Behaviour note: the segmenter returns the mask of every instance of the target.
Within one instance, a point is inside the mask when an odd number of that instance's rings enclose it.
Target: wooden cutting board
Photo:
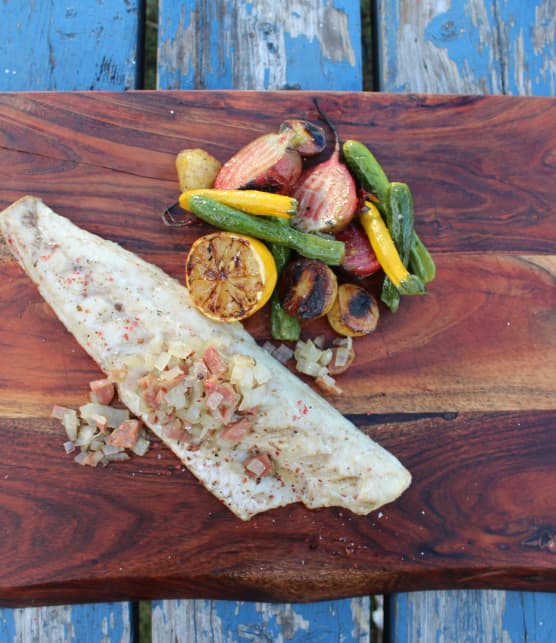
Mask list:
[[[534,98],[321,93],[320,105],[335,123],[342,139],[357,138],[370,146],[391,178],[408,182],[414,194],[417,230],[435,256],[438,274],[425,297],[405,298],[395,316],[383,308],[377,332],[356,341],[356,362],[338,381],[345,393],[329,400],[366,432],[399,457],[413,474],[413,485],[399,500],[364,518],[336,508],[311,511],[298,504],[270,512],[243,524],[201,486],[164,446],[155,442],[147,456],[97,469],[79,466],[63,450],[64,435],[58,422],[48,417],[54,403],[77,407],[85,401],[89,380],[99,377],[99,370],[61,325],[3,245],[0,253],[0,603],[7,605],[164,597],[201,597],[305,601],[378,592],[433,588],[492,587],[556,591],[556,99]],[[160,92],[0,94],[0,207],[4,207],[28,192],[83,227],[118,242],[181,280],[185,254],[194,237],[208,229],[202,225],[177,230],[163,226],[160,214],[178,195],[174,157],[184,147],[203,147],[223,161],[253,138],[276,128],[285,117],[317,119],[312,93]],[[259,341],[268,339],[268,316],[264,311],[246,325]],[[309,338],[327,329],[317,323],[303,331]]]

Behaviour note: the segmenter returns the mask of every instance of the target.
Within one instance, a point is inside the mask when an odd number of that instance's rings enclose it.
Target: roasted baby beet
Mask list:
[[[306,121],[297,121],[291,120],[282,124],[279,131],[260,136],[241,149],[223,165],[215,180],[214,187],[221,189],[259,189],[282,193],[289,193],[302,173],[302,155],[312,155],[324,149],[324,134],[321,128]]]
[[[292,223],[295,227],[304,232],[324,232],[333,233],[339,231],[349,223],[355,215],[358,204],[358,199],[355,181],[346,165],[340,161],[340,144],[337,131],[333,124],[321,113],[335,135],[335,148],[330,158],[306,171],[295,186],[292,194],[298,201],[298,214]]]
[[[368,277],[376,272],[380,269],[380,265],[372,248],[367,235],[361,225],[356,221],[352,221],[348,226],[335,235],[337,240],[344,242],[345,246],[345,254],[341,266],[345,271],[357,277],[362,278]]]
[[[326,146],[326,136],[323,128],[309,121],[299,120],[288,120],[283,122],[280,128],[280,132],[290,130],[295,133],[295,144],[291,145],[304,157],[309,157],[314,156],[324,150]]]
[[[338,334],[346,336],[360,336],[368,334],[376,329],[379,317],[379,310],[376,301],[366,289],[358,285],[346,283],[338,287],[338,294],[333,306],[326,316],[331,326]]]
[[[320,261],[311,259],[299,258],[289,263],[282,272],[279,283],[279,296],[283,307],[288,314],[302,321],[306,321],[324,316],[331,308],[336,298],[337,292],[337,280],[335,274],[327,265]]]

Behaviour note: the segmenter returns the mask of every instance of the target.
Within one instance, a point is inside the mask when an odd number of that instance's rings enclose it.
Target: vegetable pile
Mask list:
[[[341,144],[337,130],[315,102],[319,114],[334,135],[334,150],[327,160],[310,159],[322,153],[326,146],[326,133],[320,126],[304,120],[287,120],[278,130],[256,138],[222,165],[204,149],[183,149],[175,158],[180,187],[179,207],[218,229],[199,251],[199,242],[195,243],[186,262],[187,267],[192,263],[191,253],[196,247],[195,268],[197,283],[202,283],[202,312],[222,321],[245,319],[270,301],[270,329],[273,340],[298,342],[299,352],[301,330],[310,320],[326,317],[336,334],[349,338],[368,334],[376,329],[379,318],[379,305],[363,280],[375,274],[383,273],[379,299],[392,313],[398,310],[402,296],[426,294],[426,284],[435,278],[435,262],[416,232],[413,199],[407,183],[390,181],[370,149],[358,140],[347,140]],[[234,233],[235,247],[244,243],[244,251],[233,254],[224,235]],[[168,225],[184,225],[173,217],[174,208],[164,211],[163,220]],[[322,363],[317,359],[315,368],[323,377]],[[194,291],[194,303],[200,299]],[[237,305],[240,300],[250,305]]]

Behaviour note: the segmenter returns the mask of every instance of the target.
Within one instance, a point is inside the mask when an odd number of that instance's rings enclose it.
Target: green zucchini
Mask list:
[[[413,232],[413,240],[410,252],[409,265],[411,272],[419,276],[424,283],[428,283],[434,279],[436,274],[436,268],[435,263],[427,249],[415,231]]]
[[[278,293],[278,288],[275,288],[272,294],[270,302],[270,321],[271,337],[276,340],[293,341],[297,341],[300,337],[301,330],[299,320],[288,314],[281,304]],[[270,248],[275,261],[278,275],[279,278],[289,259],[291,254],[291,250],[283,245],[271,243]]]
[[[291,227],[279,224],[275,221],[247,214],[203,196],[197,195],[191,197],[189,204],[190,211],[203,221],[222,229],[254,237],[271,243],[285,246],[296,251],[302,256],[313,259],[318,259],[329,265],[340,265],[345,253],[345,246],[343,242],[313,234],[301,232]]]
[[[386,203],[386,195],[389,185],[389,181],[384,171],[369,148],[362,143],[351,139],[344,142],[342,148],[344,158],[348,167],[362,187],[377,198],[380,204]]]

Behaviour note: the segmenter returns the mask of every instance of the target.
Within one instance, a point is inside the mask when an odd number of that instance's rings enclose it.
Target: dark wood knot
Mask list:
[[[544,526],[537,529],[537,530],[533,535],[522,542],[523,545],[529,548],[536,548],[542,550],[547,550],[552,553],[556,553],[556,529],[550,527]]]

